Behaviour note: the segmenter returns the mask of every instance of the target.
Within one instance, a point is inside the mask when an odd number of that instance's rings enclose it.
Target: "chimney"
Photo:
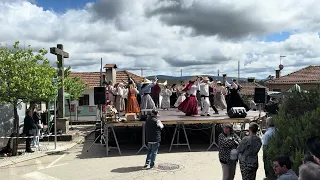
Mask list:
[[[247,80],[247,82],[252,83],[256,82],[255,81],[255,77],[248,77]]]
[[[114,84],[115,84],[117,79],[116,78],[116,71],[117,67],[116,64],[105,64],[104,69],[105,67],[106,73],[106,78],[108,83],[111,79]]]
[[[275,78],[279,78],[281,75],[281,70],[275,70],[276,74]]]

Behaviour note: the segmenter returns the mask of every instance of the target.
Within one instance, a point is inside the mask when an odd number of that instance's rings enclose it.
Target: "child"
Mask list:
[[[162,123],[158,118],[157,120],[158,111],[156,110],[152,110],[151,114],[146,121],[145,128],[146,126],[146,140],[148,144],[148,152],[145,165],[144,168],[147,168],[150,164],[150,169],[154,167],[154,165],[156,157],[161,140],[161,129],[164,127]]]

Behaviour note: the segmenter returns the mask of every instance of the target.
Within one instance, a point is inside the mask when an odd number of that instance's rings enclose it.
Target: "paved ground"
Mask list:
[[[135,155],[135,153],[140,147],[134,147],[134,149],[128,150],[122,149],[124,156],[118,156],[116,151],[112,150],[111,157],[105,157],[105,149],[98,145],[92,147],[89,152],[86,152],[92,141],[87,142],[76,146],[67,152],[60,154],[50,155],[40,158],[5,167],[0,168],[0,177],[9,180],[17,180],[21,179],[36,180],[68,180],[72,179],[83,180],[96,180],[100,179],[113,180],[132,180],[136,179],[143,180],[173,180],[177,179],[190,180],[220,180],[222,174],[217,151],[205,152],[206,146],[198,148],[190,147],[196,151],[203,150],[203,152],[186,152],[184,148],[180,147],[178,148],[174,147],[172,153],[168,153],[168,147],[162,145],[160,154],[157,157],[158,168],[154,170],[141,170],[145,159],[145,152],[142,152],[141,155]],[[262,157],[260,157],[260,162],[261,166],[258,171],[257,180],[263,179],[263,168]],[[241,180],[239,166],[236,175],[236,180]],[[88,138],[92,139],[93,137]]]
[[[54,142],[42,141],[41,143],[40,141],[41,147],[32,149],[36,152],[32,153],[26,153],[25,150],[25,144],[24,142],[20,144],[19,143],[19,148],[18,152],[22,154],[18,156],[6,157],[0,157],[0,167],[7,166],[12,164],[16,164],[20,162],[45,156],[49,154],[67,150],[84,141],[86,135],[87,135],[94,130],[95,126],[93,125],[77,125],[79,126],[74,126],[73,130],[70,131],[70,134],[73,134],[73,138],[72,141],[58,141],[57,143],[57,147],[55,150]]]

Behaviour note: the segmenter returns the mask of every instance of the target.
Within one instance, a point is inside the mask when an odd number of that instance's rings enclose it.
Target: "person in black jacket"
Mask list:
[[[237,158],[233,159],[231,159],[232,154],[231,152],[235,150],[239,144],[240,140],[239,136],[233,131],[233,125],[230,123],[228,123],[223,125],[223,132],[219,135],[218,139],[219,151],[219,159],[222,167],[223,175],[223,180],[233,180],[235,175],[236,168]]]
[[[23,133],[27,136],[33,136],[35,135],[35,131],[37,128],[36,124],[35,124],[33,119],[32,116],[32,112],[33,114],[32,110],[28,109],[26,112],[26,117],[24,119],[24,124]],[[26,152],[32,153],[33,152],[31,148],[31,144],[32,138],[27,138],[26,141]]]
[[[148,144],[148,151],[144,168],[147,168],[149,165],[151,169],[152,168],[154,167],[156,157],[161,140],[161,131],[164,126],[163,125],[161,121],[157,118],[158,112],[157,110],[152,110],[151,114],[147,119],[145,123],[146,131],[146,140]]]

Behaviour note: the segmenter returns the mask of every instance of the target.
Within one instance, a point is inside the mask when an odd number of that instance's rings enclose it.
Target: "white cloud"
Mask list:
[[[205,73],[216,75],[219,68],[221,74],[226,73],[231,76],[237,76],[237,63],[241,60],[241,77],[251,77],[264,78],[272,74],[279,64],[279,54],[288,56],[282,60],[285,74],[308,65],[320,65],[320,41],[318,33],[320,26],[320,4],[313,0],[305,1],[292,0],[278,1],[256,1],[250,0],[239,3],[221,0],[214,3],[208,0],[199,1],[185,0],[172,0],[164,5],[154,0],[138,0],[134,1],[114,0],[103,0],[96,3],[89,3],[83,10],[75,10],[71,9],[62,14],[53,12],[26,1],[0,1],[0,22],[3,26],[0,30],[0,42],[11,44],[18,39],[23,44],[30,45],[35,48],[49,48],[59,43],[63,44],[66,51],[70,53],[70,58],[65,60],[65,65],[71,65],[74,71],[100,71],[100,58],[103,58],[103,63],[116,63],[119,68],[136,69],[145,68],[144,75],[161,74],[179,76],[182,68],[184,75],[199,74]],[[289,30],[292,34],[287,40],[280,42],[266,42],[257,39],[264,39],[265,35],[284,32]],[[54,55],[48,55],[49,59],[55,60]],[[134,73],[140,74],[140,70],[134,71]],[[182,6],[172,5],[182,3]]]

